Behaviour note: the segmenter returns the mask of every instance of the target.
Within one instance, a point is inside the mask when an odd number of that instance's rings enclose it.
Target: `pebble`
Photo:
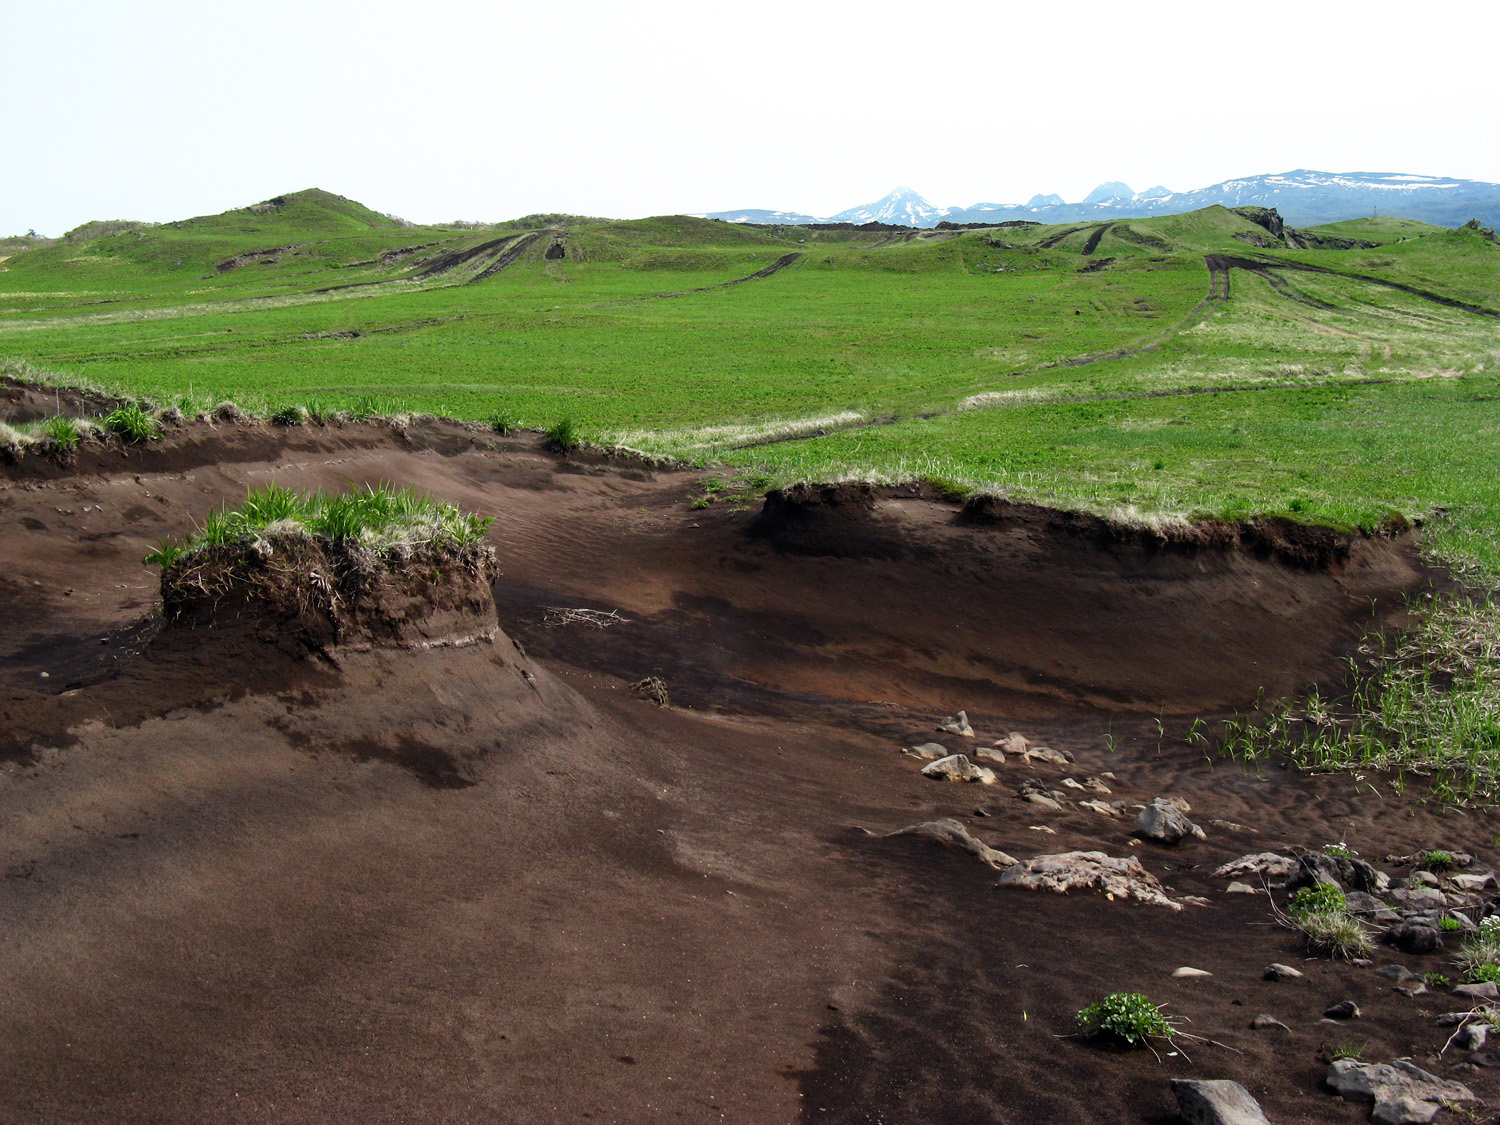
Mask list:
[[[1258,888],[1242,882],[1236,881],[1232,881],[1225,889],[1225,893],[1230,894],[1255,894],[1259,893]]]
[[[1305,975],[1299,970],[1281,963],[1272,963],[1266,967],[1263,973],[1263,980],[1285,980],[1301,978]]]
[[[1210,977],[1214,975],[1211,972],[1188,966],[1182,966],[1174,970],[1171,975],[1174,978],[1188,978],[1193,979]]]
[[[1329,1019],[1340,1020],[1359,1018],[1361,1014],[1359,1007],[1351,1000],[1345,1000],[1331,1006],[1325,1010],[1324,1017]]]
[[[1260,1014],[1253,1019],[1250,1026],[1257,1030],[1278,1029],[1290,1032],[1290,1028],[1279,1020],[1267,1014]]]

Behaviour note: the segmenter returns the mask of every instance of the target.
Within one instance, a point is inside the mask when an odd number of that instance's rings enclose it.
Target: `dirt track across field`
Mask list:
[[[127,1122],[1170,1122],[1169,1077],[1231,1077],[1247,1084],[1275,1122],[1360,1122],[1366,1112],[1321,1092],[1319,1052],[1350,1033],[1317,1022],[1333,1000],[1357,999],[1366,1058],[1438,1049],[1427,1003],[1398,996],[1368,970],[1301,958],[1260,895],[1226,896],[1211,868],[1243,853],[1347,838],[1366,855],[1491,841],[1500,825],[1489,813],[1450,821],[1347,778],[1213,768],[1181,737],[1189,715],[1222,713],[1318,678],[1330,682],[1371,620],[1399,622],[1403,595],[1427,582],[1408,539],[1163,541],[1025,507],[968,512],[920,490],[817,489],[764,506],[692,508],[698,475],[545,452],[535,434],[508,438],[451,422],[417,422],[406,430],[191,424],[147,449],[87,453],[68,469],[33,461],[0,471],[0,872],[2,1089],[7,1120]],[[267,481],[305,489],[395,480],[495,517],[497,637],[454,647],[288,654],[247,623],[205,631],[161,626],[145,549]],[[956,816],[987,843],[1021,857],[1082,847],[1138,856],[1177,893],[1211,900],[1183,911],[996,889],[994,872],[959,854],[869,835],[938,816]],[[1014,796],[1022,779],[1111,774],[1116,799],[1185,796],[1209,837],[1173,851],[1128,843],[1127,824],[1075,807],[1049,813]],[[1080,1006],[1120,989],[1145,991],[1229,1049],[1198,1046],[1185,1058],[1106,1052],[1065,1037]],[[932,783],[897,748],[928,740],[971,746],[932,728],[962,706],[986,743],[1015,729],[1077,756],[1071,767],[1005,765],[996,787]],[[552,607],[617,611],[609,629],[549,622]],[[636,700],[627,684],[651,674],[666,680],[671,707]],[[1308,978],[1285,985],[1259,979],[1268,961],[1296,961]],[[1281,1017],[1291,1033],[1248,1030],[1261,1010]],[[1169,976],[1184,963],[1216,974],[1198,982]],[[1483,1070],[1462,1080],[1493,1094]]]

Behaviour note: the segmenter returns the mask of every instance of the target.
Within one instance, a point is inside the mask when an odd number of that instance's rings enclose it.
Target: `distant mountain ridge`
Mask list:
[[[752,209],[708,213],[699,217],[762,225],[796,225],[817,222],[879,222],[929,228],[941,222],[980,223],[1026,220],[1048,223],[1135,218],[1194,211],[1211,205],[1275,207],[1290,225],[1309,226],[1378,214],[1455,227],[1474,217],[1491,226],[1500,224],[1500,183],[1400,173],[1330,172],[1300,169],[1288,172],[1245,177],[1186,192],[1174,192],[1160,185],[1139,193],[1117,180],[1102,184],[1078,203],[1066,203],[1059,195],[1035,195],[1025,204],[976,203],[968,207],[937,207],[910,188],[900,186],[879,200],[822,218],[795,212]]]

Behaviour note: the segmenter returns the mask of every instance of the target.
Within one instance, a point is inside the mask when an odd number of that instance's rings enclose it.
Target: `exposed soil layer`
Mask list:
[[[842,487],[782,492],[756,510],[692,509],[696,475],[548,454],[535,434],[504,438],[459,424],[276,428],[242,422],[182,426],[148,448],[86,451],[72,469],[30,460],[0,474],[0,935],[8,960],[0,985],[4,1116],[15,1121],[1169,1122],[1172,1076],[1241,1080],[1276,1122],[1362,1122],[1368,1113],[1320,1091],[1320,1052],[1352,1037],[1370,1060],[1405,1054],[1494,1098],[1492,1070],[1462,1070],[1430,1018],[1453,998],[1400,996],[1370,970],[1302,956],[1261,895],[1225,896],[1212,867],[1247,852],[1346,839],[1368,858],[1446,845],[1494,863],[1495,814],[1449,818],[1393,795],[1384,781],[1207,767],[1185,724],[1318,679],[1332,681],[1365,627],[1400,621],[1402,597],[1426,581],[1408,531],[1364,539],[1258,524],[1160,540],[1063,514],[992,504],[963,509],[925,490]],[[138,561],[154,542],[269,481],[303,490],[392,481],[495,518],[494,634],[463,645],[415,648],[286,645],[274,615],[240,612],[211,629],[160,628],[158,576]],[[868,836],[945,815],[1012,856],[1086,848],[1139,857],[1173,892],[1211,900],[1176,913],[1156,907],[997,889],[989,867],[919,841]],[[1209,837],[1173,850],[1129,844],[1127,825],[1071,804],[1054,813],[1015,798],[1020,781],[1106,774],[1116,800],[1182,795]],[[963,706],[985,744],[1015,729],[1077,756],[1072,767],[1001,765],[995,787],[932,783],[897,747],[925,741],[973,745],[933,730],[937,719]],[[1113,990],[1143,990],[1220,1044],[1169,1057],[1102,1051],[1068,1037],[1077,1009]],[[1347,997],[1365,1011],[1355,1028],[1319,1024],[1324,1007]],[[672,707],[634,699],[627,685],[654,674],[666,681]],[[1262,982],[1268,961],[1299,964],[1303,981]],[[615,611],[600,629],[555,607]],[[1261,1010],[1283,1019],[1290,1032],[1249,1030]],[[1179,964],[1211,970],[1211,979],[1172,979]],[[1380,951],[1422,972],[1444,964]],[[399,618],[422,620],[415,587]]]

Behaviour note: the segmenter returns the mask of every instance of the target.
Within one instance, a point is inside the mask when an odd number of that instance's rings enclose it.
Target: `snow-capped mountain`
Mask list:
[[[1020,219],[1044,222],[1117,219],[1187,212],[1213,205],[1276,207],[1289,225],[1306,226],[1377,214],[1455,226],[1475,217],[1487,225],[1500,225],[1500,184],[1402,173],[1334,173],[1300,169],[1288,172],[1235,179],[1187,192],[1174,192],[1159,185],[1139,194],[1117,180],[1102,184],[1079,203],[1066,203],[1059,195],[1035,195],[1025,204],[978,203],[968,207],[937,208],[909,188],[898,188],[879,201],[820,220],[788,212],[753,211],[719,212],[704,216],[737,222],[790,224],[823,221],[862,223],[873,221],[928,228],[942,221],[957,223],[990,223]]]
[[[869,204],[848,209],[830,217],[827,221],[859,224],[877,222],[918,227],[930,227],[941,221],[945,214],[943,210],[934,206],[910,188],[898,187],[881,199]]]

